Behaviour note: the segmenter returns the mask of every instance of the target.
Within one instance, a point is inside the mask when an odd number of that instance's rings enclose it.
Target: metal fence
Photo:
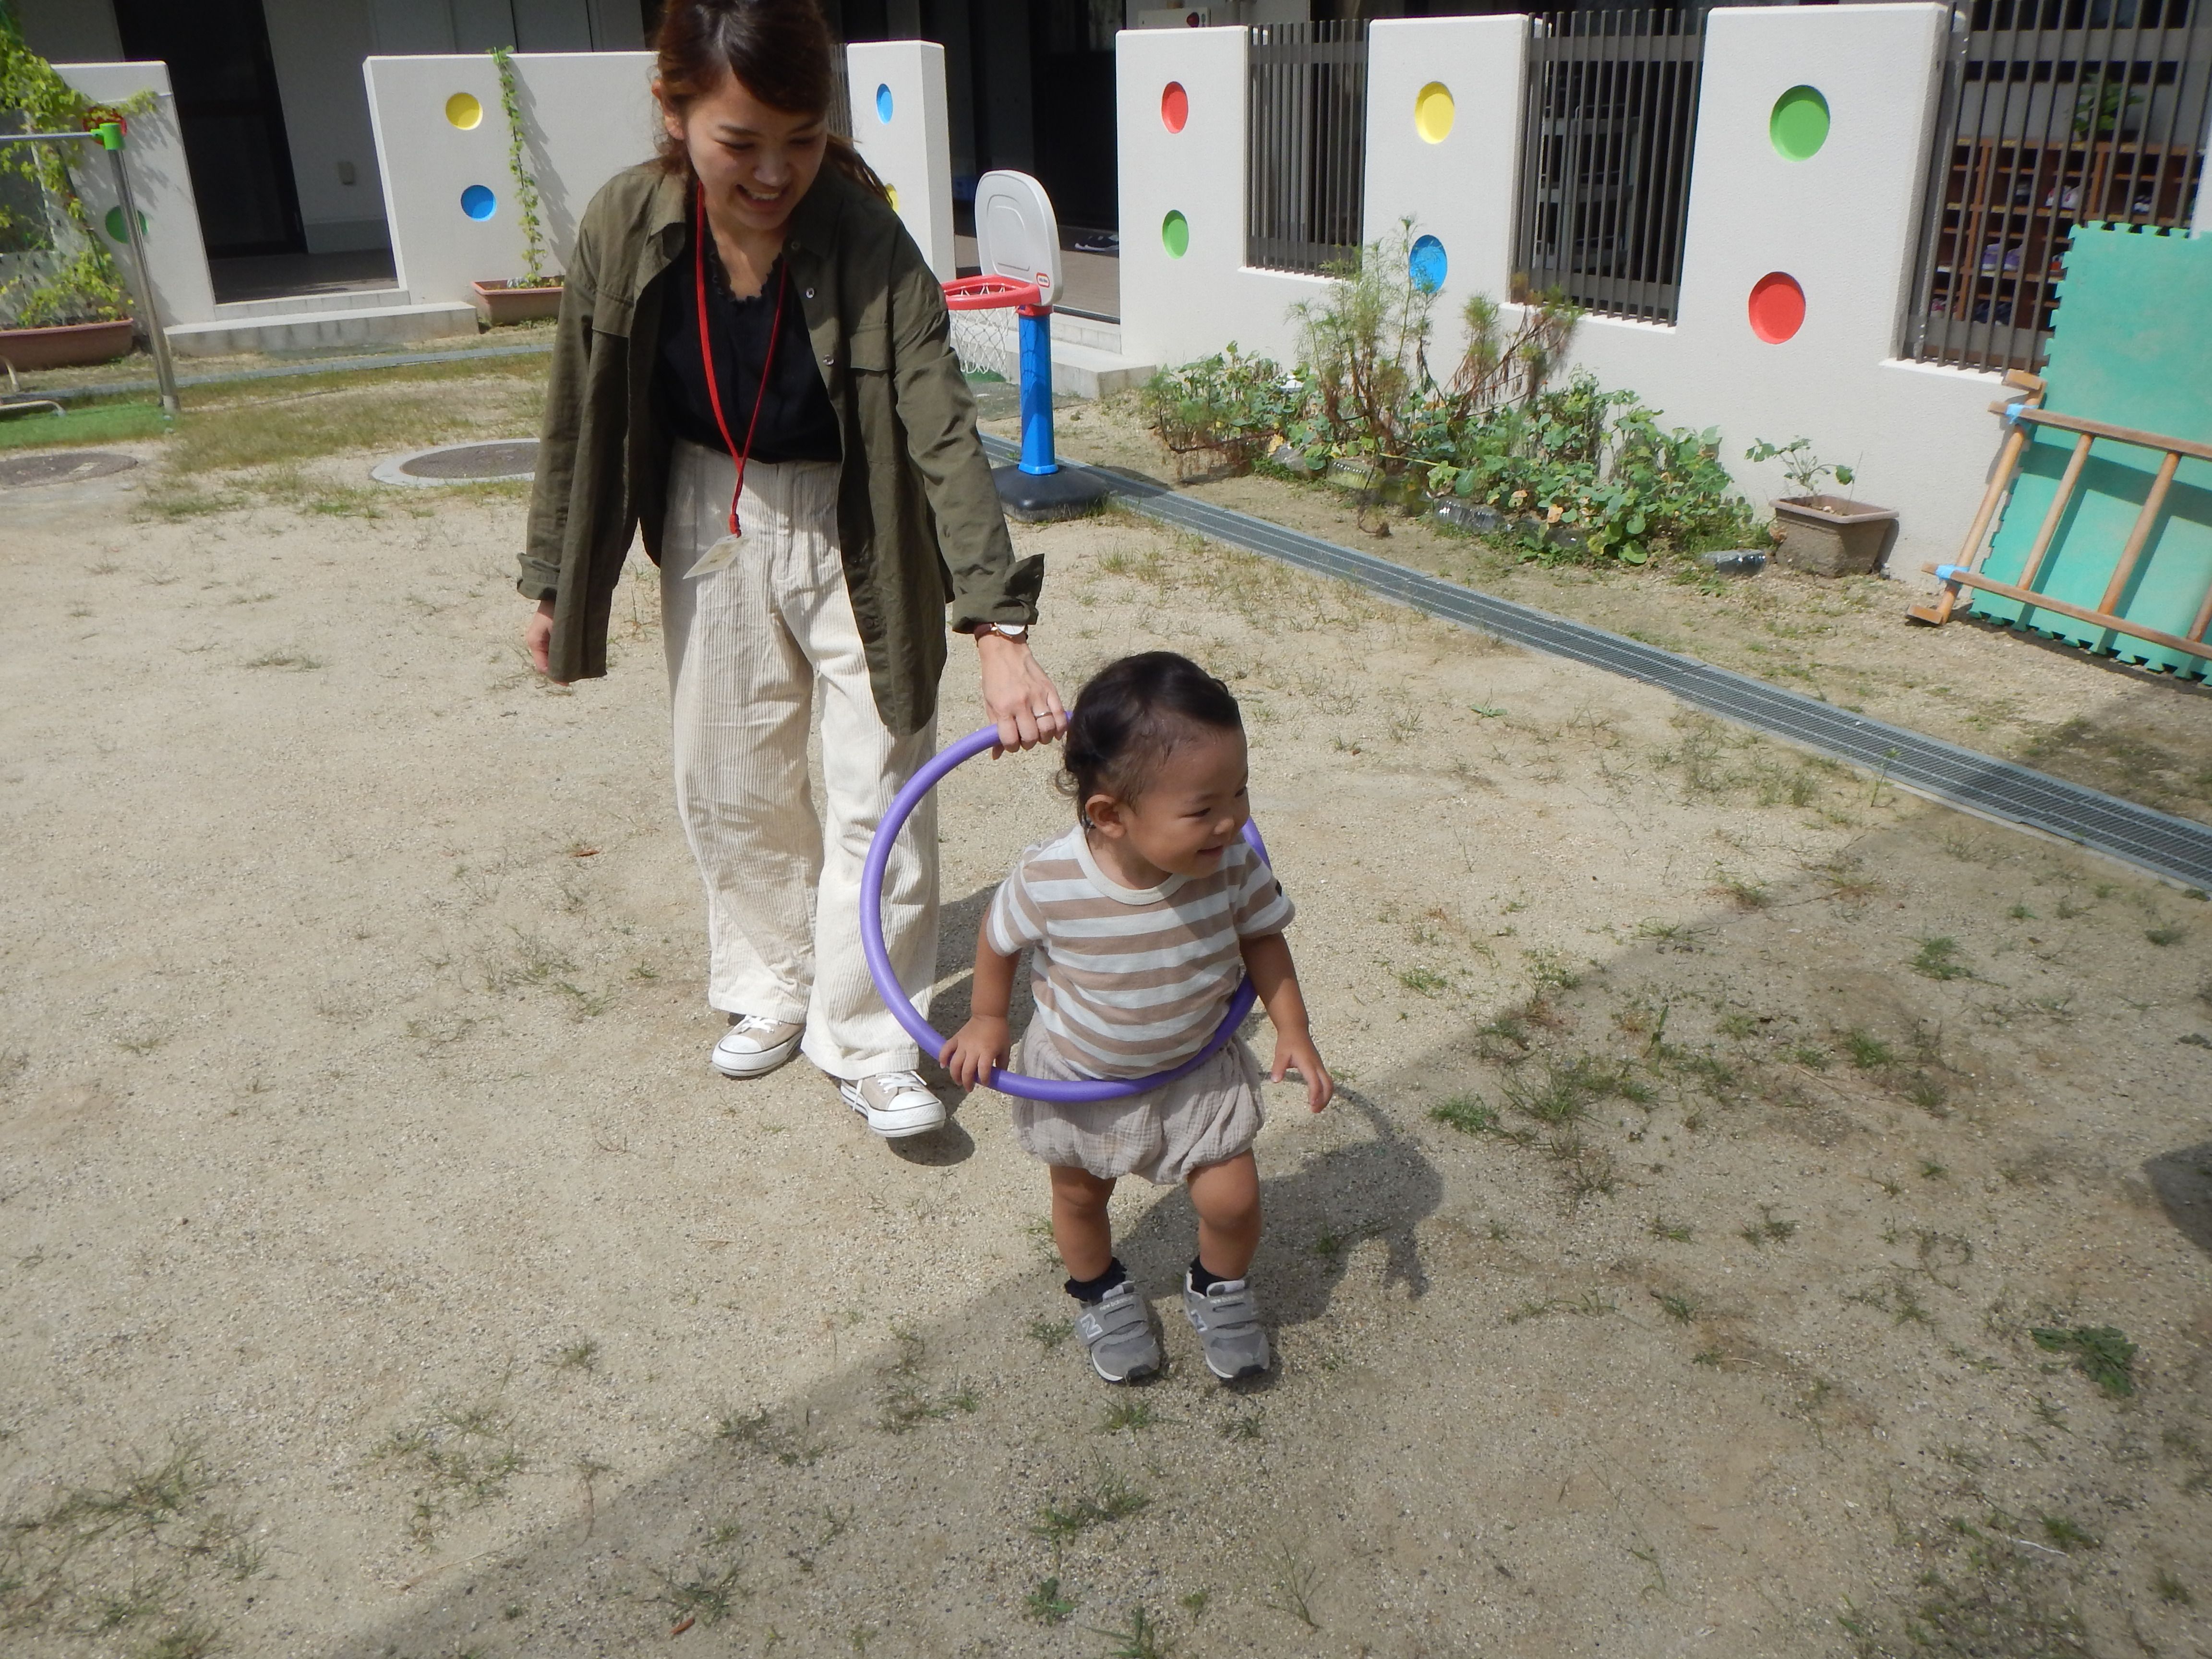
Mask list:
[[[1925,192],[1923,228],[1904,353],[1922,361],[1990,370],[2039,368],[2048,348],[2069,234],[2075,223],[2099,221],[2168,228],[2190,224],[2203,173],[2209,86],[2212,86],[2212,32],[2192,0],[1975,0],[1954,10],[1952,48]]]
[[[833,91],[829,110],[828,125],[832,133],[848,141],[852,138],[852,124],[850,117],[850,94],[848,66],[842,44],[832,52]]]
[[[1676,317],[1704,41],[1704,7],[1672,11],[1624,9],[1541,14],[1534,20],[1527,83],[1516,245],[1516,273],[1528,289],[1561,289],[1573,303],[1600,314],[1670,322]]]
[[[1253,267],[1328,274],[1357,259],[1362,234],[1368,46],[1365,21],[1323,21],[1254,27],[1249,33],[1247,264]]]

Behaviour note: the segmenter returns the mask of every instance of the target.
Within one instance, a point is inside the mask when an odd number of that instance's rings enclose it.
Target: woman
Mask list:
[[[1058,694],[1028,647],[1042,562],[1015,557],[949,336],[942,291],[866,164],[827,131],[833,46],[814,0],[669,0],[659,38],[656,94],[665,130],[659,159],[610,180],[585,212],[567,275],[520,590],[538,605],[525,635],[535,665],[558,684],[604,674],[609,608],[634,528],[659,566],[678,810],[708,893],[711,1006],[731,1017],[711,1063],[731,1078],[758,1078],[803,1052],[880,1136],[896,1138],[941,1127],[945,1109],[915,1071],[917,1051],[875,995],[858,938],[860,871],[874,830],[897,790],[933,750],[936,689],[947,654],[945,616],[975,641],[985,703],[1006,748],[1027,748],[1058,736],[1066,720]],[[925,804],[901,832],[884,886],[886,942],[903,985],[924,997],[935,964],[938,865],[934,815]],[[805,751],[811,717],[819,713],[827,830],[811,800]]]

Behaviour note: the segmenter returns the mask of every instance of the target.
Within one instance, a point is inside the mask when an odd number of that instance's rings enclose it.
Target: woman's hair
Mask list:
[[[1158,650],[1125,657],[1105,665],[1085,684],[1069,719],[1060,787],[1081,805],[1101,793],[1123,801],[1134,801],[1168,755],[1194,730],[1242,731],[1239,704],[1224,684],[1181,654]]]
[[[666,0],[656,35],[657,71],[664,107],[681,118],[693,101],[719,88],[725,76],[734,76],[757,100],[784,113],[826,116],[836,89],[832,55],[837,49],[816,0]],[[888,190],[849,142],[833,132],[828,135],[826,161],[856,183],[888,202]],[[691,171],[687,146],[663,127],[659,137],[657,166],[677,177],[689,177]]]

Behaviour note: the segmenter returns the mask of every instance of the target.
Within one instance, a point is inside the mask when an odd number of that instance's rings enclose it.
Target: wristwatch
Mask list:
[[[973,631],[979,636],[987,632],[993,633],[1012,641],[1020,641],[1024,640],[1029,630],[1028,625],[1020,623],[1010,624],[990,622],[978,623]]]

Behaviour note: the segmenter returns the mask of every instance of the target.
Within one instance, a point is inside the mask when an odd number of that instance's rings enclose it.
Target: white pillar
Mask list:
[[[902,40],[847,46],[851,125],[856,149],[892,191],[896,210],[940,282],[957,276],[944,47],[930,40]]]

